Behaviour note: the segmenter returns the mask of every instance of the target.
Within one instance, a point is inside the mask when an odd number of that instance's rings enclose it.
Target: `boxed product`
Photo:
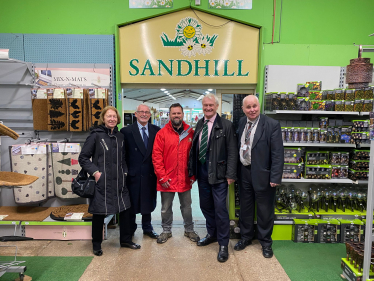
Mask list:
[[[325,100],[325,111],[335,111],[335,100]]]
[[[284,163],[283,170],[282,178],[285,179],[298,179],[302,178],[302,175],[304,168],[302,163]]]
[[[332,165],[332,166],[331,178],[340,179],[347,179],[348,177],[348,173],[349,167],[347,166],[336,165]]]
[[[345,109],[343,109],[347,112],[353,112],[354,110],[354,101],[351,101],[345,100]]]
[[[280,110],[288,110],[288,94],[285,92],[281,92],[279,93],[280,95]]]
[[[280,105],[280,94],[273,92],[275,93],[270,93],[269,96],[270,101],[267,103],[270,103],[270,107],[269,110],[273,111],[277,110],[281,110]]]
[[[331,179],[332,166],[330,165],[306,165],[305,170],[305,178],[308,179]]]
[[[369,139],[368,132],[352,132],[352,139],[357,140],[365,140]]]
[[[364,89],[355,89],[355,100],[364,99],[365,97]]]
[[[306,82],[305,84],[305,87],[309,89],[309,91],[321,91],[322,86],[322,82],[320,81],[314,81],[310,82]]]
[[[318,224],[317,220],[313,219],[307,220],[297,219],[293,219],[294,222],[292,232],[292,239],[294,242],[309,243],[314,243],[318,241]]]
[[[320,91],[309,91],[309,99],[312,100],[320,100],[324,99],[322,97],[322,92]]]
[[[317,242],[320,243],[340,243],[341,239],[340,228],[340,221],[336,219],[332,219],[328,220],[318,220],[318,235]]]
[[[352,151],[351,159],[356,160],[369,160],[370,158],[370,150],[359,150],[357,149]]]
[[[306,152],[306,164],[309,165],[324,165],[329,163],[329,152],[327,151],[310,151]]]
[[[297,96],[300,97],[309,97],[309,89],[304,85],[306,84],[297,84]]]
[[[360,170],[369,170],[369,165],[370,161],[368,160],[350,160],[350,167],[351,169],[359,171]]]
[[[334,90],[335,96],[335,100],[344,100],[345,94],[344,95],[344,90],[340,89],[336,89]]]
[[[352,143],[352,127],[348,126],[341,128],[340,143]]]
[[[325,101],[319,100],[309,100],[310,106],[310,110],[314,110],[323,111],[325,110]]]
[[[298,147],[294,148],[288,147],[286,148],[285,146],[284,151],[284,163],[299,163],[303,162],[303,159],[305,155],[305,151],[304,148]]]
[[[309,99],[304,97],[298,97],[296,102],[297,110],[303,111],[307,111],[309,110],[310,102],[309,104]]]
[[[367,99],[374,99],[373,90],[373,88],[371,87],[366,87],[364,90],[364,98]]]
[[[293,92],[289,92],[287,96],[288,96],[288,102],[287,104],[288,110],[297,110],[297,95]]]
[[[367,128],[369,127],[369,120],[352,120],[354,125],[354,127]]]
[[[327,141],[327,130],[325,129],[320,129],[319,138],[319,143],[326,143]]]
[[[340,223],[341,231],[341,241],[342,243],[349,242],[358,242],[362,241],[363,237],[364,229],[364,222],[361,222],[363,221],[357,219],[353,220],[345,220],[339,219]]]
[[[349,169],[349,178],[354,181],[361,180],[368,180],[369,171],[367,170],[357,170]]]
[[[357,99],[356,98],[354,106],[354,110],[355,112],[359,112],[363,111],[364,101],[364,99],[359,100]]]
[[[333,90],[329,90],[325,91],[327,92],[326,98],[328,99],[326,100],[335,100],[335,94]]]
[[[345,111],[345,101],[343,100],[335,100],[335,111]]]
[[[346,89],[345,92],[345,100],[348,101],[354,101],[355,99],[355,90],[353,89]]]
[[[363,111],[364,112],[372,112],[373,110],[373,99],[366,99],[368,100],[364,100]]]

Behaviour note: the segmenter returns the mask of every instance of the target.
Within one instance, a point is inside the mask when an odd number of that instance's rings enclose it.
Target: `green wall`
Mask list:
[[[340,66],[347,65],[350,59],[357,56],[357,49],[352,43],[374,45],[374,38],[367,35],[374,33],[374,0],[283,0],[280,43],[270,44],[272,36],[273,8],[273,0],[253,0],[253,10],[214,10],[208,9],[208,0],[201,0],[202,5],[196,7],[197,9],[256,26],[261,28],[260,59],[259,71],[260,75],[258,92],[262,94],[264,66],[269,64],[294,65],[321,65]],[[126,24],[189,7],[191,0],[174,0],[173,9],[128,9],[128,0],[70,0],[60,1],[0,0],[0,33],[35,33],[58,34],[116,34],[117,25]],[[276,7],[274,41],[278,42],[281,0],[276,0]],[[374,52],[364,57],[371,57],[374,62]]]

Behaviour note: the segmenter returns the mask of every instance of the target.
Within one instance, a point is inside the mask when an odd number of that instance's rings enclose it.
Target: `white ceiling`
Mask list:
[[[140,101],[144,102],[155,103],[164,103],[173,102],[174,100],[159,89],[133,89],[123,88],[123,97]],[[177,99],[182,98],[198,99],[201,95],[205,95],[206,89],[166,89],[171,95]],[[233,100],[231,95],[223,95],[223,101],[229,103]],[[211,93],[215,93],[214,89]]]

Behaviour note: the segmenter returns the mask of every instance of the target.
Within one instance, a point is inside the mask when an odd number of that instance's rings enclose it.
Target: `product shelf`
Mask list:
[[[265,111],[265,114],[310,114],[329,115],[357,115],[357,116],[361,113],[359,112],[355,112],[337,111],[307,111],[289,110],[276,110],[274,111]]]
[[[301,147],[341,147],[352,148],[356,148],[356,145],[354,144],[333,143],[302,143],[295,142],[291,143],[283,143],[283,146],[286,147],[296,147],[294,146]]]
[[[353,182],[352,180],[348,179],[282,179],[282,183],[345,183],[352,184]]]

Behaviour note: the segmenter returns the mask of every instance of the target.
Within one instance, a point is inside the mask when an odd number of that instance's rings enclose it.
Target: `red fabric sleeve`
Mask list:
[[[164,143],[165,141],[164,136],[162,131],[160,130],[156,135],[154,142],[152,154],[152,159],[155,173],[157,177],[158,182],[162,183],[161,184],[165,183],[168,179],[167,177],[166,179],[166,172],[164,162]]]

